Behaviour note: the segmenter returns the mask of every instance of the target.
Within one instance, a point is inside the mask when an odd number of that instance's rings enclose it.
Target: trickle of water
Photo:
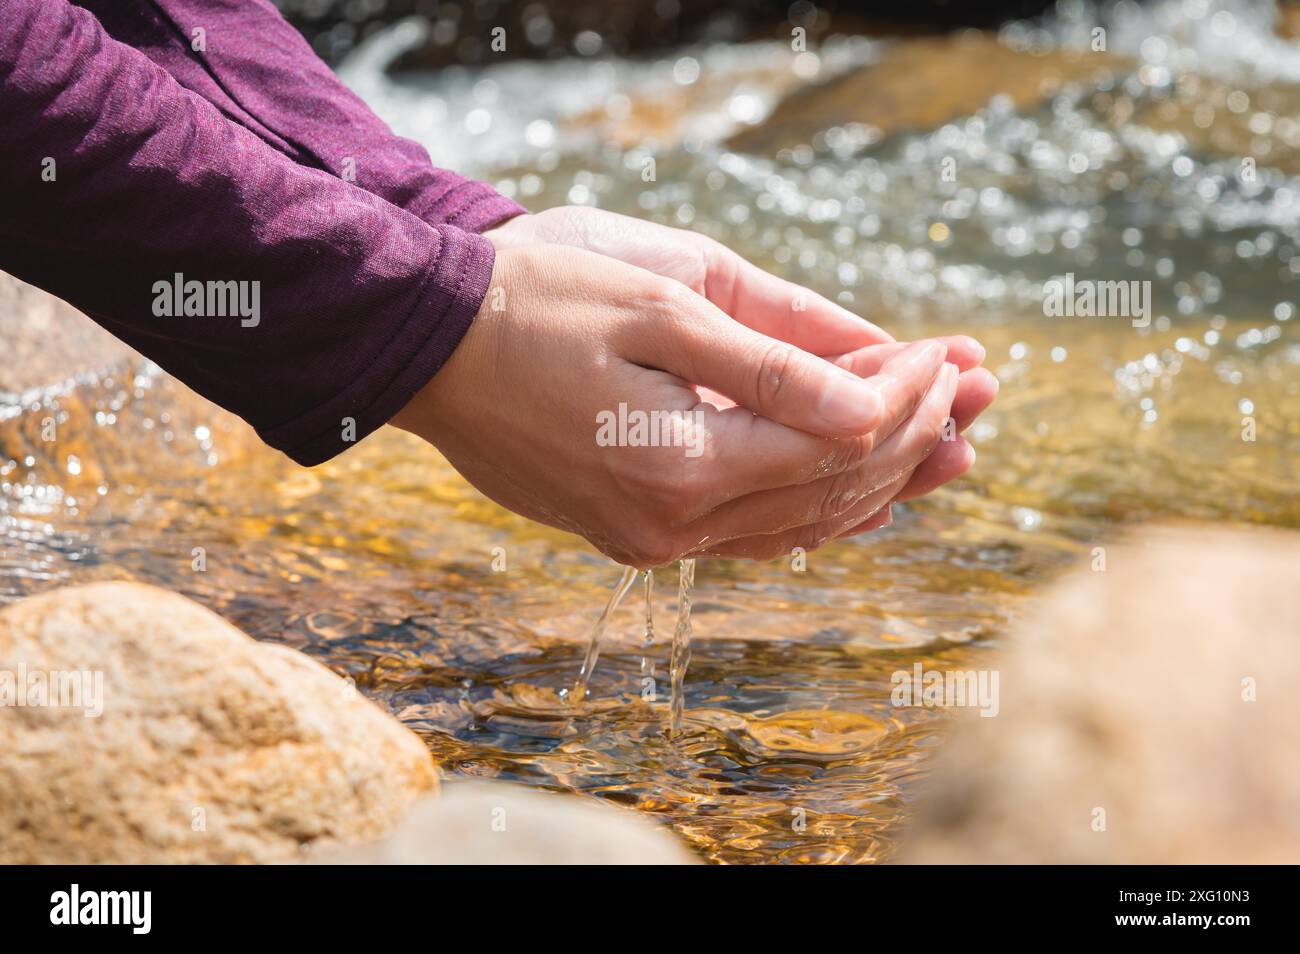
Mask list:
[[[618,583],[596,623],[589,641],[580,672],[567,701],[577,705],[585,699],[588,683],[599,656],[601,639],[608,625],[610,618],[634,583],[638,572],[633,567],[625,567]]]
[[[654,579],[653,569],[647,569],[644,574],[644,632],[643,647],[647,654],[641,658],[641,672],[643,677],[653,677],[654,671],[654,663],[648,654],[654,644],[653,601]]]
[[[691,614],[691,596],[695,573],[695,559],[682,559],[679,564],[679,583],[677,617],[673,635],[670,669],[671,703],[670,736],[676,736],[680,732],[684,706],[683,682],[685,673],[690,660]]]

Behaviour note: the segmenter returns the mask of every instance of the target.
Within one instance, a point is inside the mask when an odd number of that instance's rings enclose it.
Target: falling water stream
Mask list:
[[[696,560],[684,559],[679,562],[679,580],[676,621],[674,626],[670,663],[670,702],[669,735],[680,735],[684,710],[684,679],[690,660],[691,618],[691,594],[694,583]],[[562,691],[562,696],[575,706],[586,700],[590,679],[600,655],[601,641],[615,612],[635,581],[636,570],[624,566],[622,574],[592,630],[578,677],[571,690]],[[654,571],[650,569],[643,573],[644,614],[643,647],[648,652],[654,645],[653,605]],[[654,668],[653,660],[647,655],[641,659],[642,678],[653,680]]]
[[[577,679],[567,697],[575,706],[585,700],[590,679],[600,655],[602,637],[609,625],[611,618],[634,583],[638,572],[633,567],[624,567],[619,581],[594,625]]]
[[[696,561],[692,559],[680,560],[677,617],[674,629],[670,667],[670,733],[674,736],[680,735],[685,704],[684,695],[684,679],[690,659],[691,617],[691,598],[694,582]]]

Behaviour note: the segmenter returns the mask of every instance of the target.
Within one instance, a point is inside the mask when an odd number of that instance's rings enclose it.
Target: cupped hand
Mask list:
[[[768,536],[843,516],[883,486],[913,472],[929,453],[955,397],[955,372],[944,371],[947,348],[942,342],[921,342],[876,355],[876,371],[866,377],[738,321],[679,282],[592,252],[556,245],[503,246],[496,257],[492,285],[478,316],[449,361],[392,421],[434,444],[474,486],[501,505],[541,522],[580,534],[611,558],[636,567],[657,566],[727,539]],[[611,446],[602,424],[634,412],[669,414],[654,447],[625,427]],[[702,399],[696,385],[718,396],[724,407]]]
[[[876,373],[885,359],[902,348],[886,331],[815,293],[763,271],[727,247],[707,236],[590,207],[568,206],[515,217],[487,234],[499,248],[516,248],[541,244],[564,245],[585,249],[631,264],[686,286],[747,327],[819,355],[864,376]],[[997,395],[997,378],[980,366],[985,350],[972,337],[961,335],[939,339],[947,349],[947,360],[960,371],[951,413],[955,426],[948,425],[931,455],[894,486],[897,494],[880,505],[878,493],[857,505],[854,522],[846,528],[837,524],[811,524],[786,533],[780,540],[733,541],[725,549],[732,554],[758,557],[792,538],[807,542],[857,534],[887,525],[891,519],[889,504],[918,497],[965,473],[974,464],[974,450],[960,435]],[[696,388],[701,397],[721,409],[733,403],[705,387]],[[869,503],[876,504],[874,512],[863,513]]]

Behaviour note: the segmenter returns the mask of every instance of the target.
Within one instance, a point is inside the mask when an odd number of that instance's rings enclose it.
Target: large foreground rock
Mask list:
[[[72,708],[13,704],[12,695],[0,709],[0,863],[271,862],[298,859],[305,849],[368,841],[386,834],[418,795],[437,789],[436,769],[419,739],[320,665],[293,650],[254,641],[211,612],[178,595],[138,584],[108,583],[59,590],[15,603],[0,613],[0,673],[102,672],[102,714],[88,717],[94,705]]]
[[[967,863],[1297,863],[1300,859],[1300,545],[1298,535],[1260,529],[1147,529],[1106,553],[1104,573],[1085,569],[1062,583],[1021,627],[1000,670],[1001,714],[961,723],[937,761],[911,832],[904,836],[901,860]]]
[[[339,864],[692,864],[698,861],[667,829],[628,810],[577,796],[549,794],[506,783],[473,782],[449,785],[440,797],[421,800],[393,835],[372,845],[318,857],[319,862]]]

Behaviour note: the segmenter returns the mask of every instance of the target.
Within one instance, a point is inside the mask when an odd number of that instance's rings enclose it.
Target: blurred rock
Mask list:
[[[1300,3],[1295,0],[1283,0],[1279,4],[1277,27],[1278,36],[1288,39],[1300,39]]]
[[[385,835],[419,795],[437,789],[436,769],[421,740],[320,665],[294,650],[254,641],[211,612],[174,593],[134,583],[104,583],[59,590],[19,601],[0,611],[0,681],[12,674],[0,691],[0,863],[236,863],[298,860],[304,849],[365,842]],[[55,674],[89,673],[78,707],[38,705],[30,687],[25,704],[16,704],[14,686],[38,673],[55,683]],[[102,692],[96,704],[93,674],[102,673]]]
[[[1061,583],[1020,628],[1000,670],[1001,714],[961,721],[935,764],[900,852],[900,860],[925,863],[1294,863],[1300,860],[1300,619],[1300,535],[1270,529],[1146,528],[1105,552],[1105,572],[1083,569]]]
[[[134,351],[116,339],[70,305],[0,271],[0,340],[4,340],[6,351],[5,361],[0,363],[0,392],[20,393],[26,389],[56,384],[84,372],[100,369],[134,355]]]
[[[763,123],[735,134],[728,144],[738,150],[768,154],[809,142],[828,128],[856,123],[876,127],[884,136],[908,130],[932,130],[953,119],[975,113],[997,95],[1008,96],[1019,112],[1035,107],[1070,82],[1094,83],[1099,77],[1117,70],[1124,62],[1105,53],[1056,51],[1045,57],[1009,50],[990,34],[970,31],[957,35],[903,39],[884,51],[876,62],[824,84],[798,90],[783,100]]]
[[[421,800],[391,836],[376,844],[318,856],[320,863],[339,864],[611,864],[665,865],[694,864],[698,860],[665,828],[628,810],[577,796],[548,794],[506,783],[458,783],[448,786],[440,797]]]

